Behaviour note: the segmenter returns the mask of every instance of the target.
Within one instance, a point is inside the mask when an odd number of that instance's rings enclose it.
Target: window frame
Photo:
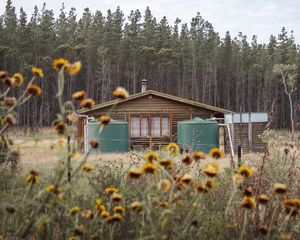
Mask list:
[[[172,135],[172,116],[171,114],[157,113],[134,113],[128,115],[129,125],[129,136],[132,138],[156,138],[171,137]],[[155,117],[159,117],[160,119],[160,135],[158,136],[152,136],[152,118]],[[139,119],[139,136],[132,136],[131,131],[131,123],[132,125],[131,119],[138,117]],[[142,136],[142,118],[148,118],[148,136]],[[163,132],[162,128],[163,122],[162,123],[164,117],[168,118],[168,123],[169,127],[168,131],[169,133],[168,135],[164,135],[162,134]]]

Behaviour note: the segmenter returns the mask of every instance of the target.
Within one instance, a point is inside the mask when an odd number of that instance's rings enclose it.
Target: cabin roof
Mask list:
[[[107,107],[112,106],[117,103],[119,104],[130,101],[134,99],[135,99],[149,95],[152,95],[179,102],[194,106],[196,107],[203,108],[217,112],[224,113],[231,113],[232,111],[225,109],[213,106],[195,101],[187,99],[172,95],[152,90],[146,90],[148,91],[138,93],[131,95],[126,99],[120,100],[121,99],[116,99],[98,104],[97,104],[91,109],[81,109],[77,111],[77,113],[82,114],[86,113],[103,108]]]

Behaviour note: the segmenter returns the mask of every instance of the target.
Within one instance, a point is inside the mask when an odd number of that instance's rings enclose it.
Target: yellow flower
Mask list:
[[[81,104],[79,105],[83,108],[87,108],[90,109],[95,105],[95,101],[93,99],[90,98],[82,100]]]
[[[242,207],[249,209],[253,209],[255,206],[255,201],[253,197],[249,197],[245,196],[242,201],[241,204]]]
[[[180,149],[178,145],[175,143],[171,143],[167,145],[166,150],[172,154],[176,155],[177,154],[178,154]]]
[[[207,163],[204,167],[204,172],[207,176],[212,177],[214,177],[218,175],[220,168],[218,164],[213,162],[211,163]]]
[[[68,237],[68,240],[77,240],[77,237],[75,236],[72,236]]]
[[[120,191],[116,188],[114,187],[108,187],[104,190],[106,194],[107,193],[110,194],[115,193]]]
[[[130,208],[134,210],[141,211],[143,209],[143,205],[138,201],[135,201],[130,204]]]
[[[261,204],[267,204],[270,200],[270,199],[267,195],[263,194],[261,195],[259,195],[258,198],[258,203]]]
[[[93,214],[91,210],[86,210],[81,213],[82,218],[87,219],[92,219],[93,218]]]
[[[0,71],[0,78],[3,79],[7,78],[8,77],[8,73],[5,71]]]
[[[185,174],[180,178],[179,182],[180,180],[180,183],[187,185],[188,185],[192,182],[192,178],[189,174]]]
[[[200,183],[196,185],[196,189],[198,192],[202,192],[207,193],[209,190],[209,188],[208,188],[202,184]]]
[[[220,159],[223,155],[223,151],[221,149],[217,148],[212,148],[211,150],[210,148],[209,154],[212,158],[216,159]]]
[[[253,197],[253,188],[251,187],[246,187],[245,189],[244,187],[243,196],[252,197]]]
[[[17,102],[16,98],[14,97],[5,97],[4,100],[4,104],[7,106],[15,106]]]
[[[263,235],[267,235],[269,230],[268,225],[264,224],[261,224],[259,227],[259,232]]]
[[[68,130],[68,126],[62,121],[57,121],[54,125],[54,130],[60,135],[61,135],[65,134]]]
[[[7,77],[3,79],[3,83],[7,85],[9,87],[14,87],[15,85],[15,83],[16,79],[11,77]]]
[[[98,119],[101,123],[101,124],[105,126],[110,123],[111,119],[110,116],[103,115],[98,118]]]
[[[22,85],[24,81],[23,75],[20,73],[15,73],[13,76],[14,80],[15,78],[14,85],[18,87]]]
[[[186,164],[189,165],[191,165],[193,161],[193,158],[189,155],[188,155],[184,156],[184,157],[181,161]]]
[[[72,64],[66,69],[67,71],[70,75],[74,75],[78,73],[80,71],[81,67],[81,62],[79,61],[77,61]]]
[[[78,207],[74,207],[70,209],[68,215],[70,216],[74,216],[78,213],[80,212],[80,208]]]
[[[92,148],[97,148],[99,146],[99,142],[96,140],[90,140],[89,143],[90,144]]]
[[[109,223],[113,223],[123,221],[123,219],[122,215],[116,213],[111,216],[108,216],[106,219],[107,222]]]
[[[112,95],[115,97],[123,99],[127,99],[129,96],[128,92],[123,88],[121,87],[117,87],[116,90],[113,91]]]
[[[42,89],[36,85],[32,84],[31,84],[27,87],[26,92],[26,96],[32,95],[33,96],[38,96],[42,93]]]
[[[300,208],[300,199],[293,198],[295,199],[285,199],[284,202],[285,209],[287,213],[288,214],[292,214],[290,215],[294,216],[299,212]]]
[[[110,213],[109,215],[109,212],[105,211],[102,211],[100,215],[102,218],[106,218],[109,217]]]
[[[33,67],[31,70],[32,74],[37,77],[42,78],[44,77],[44,74],[41,68],[39,68]]]
[[[26,178],[26,180],[29,184],[33,185],[38,183],[39,179],[39,173],[37,171],[33,170],[31,170],[28,174]]]
[[[77,226],[74,231],[75,235],[80,236],[84,235],[85,231],[85,229],[83,225],[79,225],[81,226]]]
[[[206,154],[202,151],[199,151],[195,152],[193,156],[195,161],[202,160],[200,159],[205,159],[206,158]]]
[[[157,152],[149,151],[151,152],[149,152],[145,155],[145,159],[147,162],[154,163],[152,162],[157,161],[159,160],[159,156],[158,156]]]
[[[251,178],[253,175],[253,170],[250,168],[246,166],[241,166],[238,170],[238,174],[244,177],[245,178]]]
[[[166,169],[172,169],[173,167],[173,161],[169,159],[167,160],[159,160],[158,164],[162,166]]]
[[[123,200],[123,196],[122,195],[115,192],[114,192],[111,197],[112,201],[117,202],[121,202]]]
[[[88,164],[84,164],[86,165],[83,165],[82,169],[84,170],[82,171],[88,172],[92,172],[90,171],[94,170],[94,166]]]
[[[159,207],[163,207],[164,208],[168,207],[168,202],[166,201],[160,201],[159,203]]]
[[[169,180],[165,179],[161,180],[159,183],[158,181],[157,187],[158,191],[162,192],[163,193],[167,193],[169,190],[171,186],[171,182]]]
[[[61,70],[62,67],[67,65],[69,64],[68,60],[61,58],[57,59],[56,58],[53,62],[53,69],[55,69],[57,71]]]
[[[140,170],[132,170],[128,171],[128,177],[133,179],[137,179],[140,178],[143,172]]]
[[[152,163],[149,162],[145,164],[141,167],[143,167],[143,171],[148,174],[153,174],[157,171],[157,167]]]
[[[71,98],[74,100],[83,101],[81,100],[85,99],[86,95],[86,93],[83,89],[82,91],[78,91],[72,94]]]
[[[288,191],[288,189],[286,185],[285,184],[277,183],[274,185],[274,193],[277,194],[286,194]]]
[[[113,210],[114,212],[120,214],[124,214],[125,212],[125,208],[121,206],[115,206]]]
[[[48,192],[48,193],[53,191],[55,187],[55,186],[51,184],[52,185],[48,185],[46,188],[46,192]]]
[[[206,182],[206,186],[208,189],[212,189],[215,185],[215,181],[211,179],[208,179]]]

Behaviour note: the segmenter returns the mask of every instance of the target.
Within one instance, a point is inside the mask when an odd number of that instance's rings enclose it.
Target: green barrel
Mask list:
[[[190,147],[194,151],[200,150],[208,153],[211,148],[215,147],[219,147],[219,131],[217,122],[212,120],[206,120],[199,118],[194,118],[194,119],[182,121],[178,122],[177,126],[178,136],[177,140],[181,148]]]
[[[103,128],[101,132],[100,131],[101,126],[98,120],[94,120],[96,121],[91,121],[86,125],[85,130],[85,150],[86,152],[90,151],[90,153],[97,153],[120,152],[127,152],[129,148],[128,124],[128,122],[119,121],[111,120],[109,124]],[[96,148],[92,148],[88,143],[92,140],[96,140],[99,142],[99,146]]]

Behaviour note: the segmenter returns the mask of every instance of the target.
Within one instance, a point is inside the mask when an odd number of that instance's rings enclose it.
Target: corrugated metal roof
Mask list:
[[[207,109],[217,112],[224,113],[231,113],[232,111],[225,109],[217,107],[202,103],[172,95],[152,90],[147,91],[131,95],[126,99],[122,100],[117,99],[109,101],[99,104],[95,105],[92,109],[81,109],[76,112],[81,114],[86,113],[106,107],[111,106],[118,103],[119,104],[138,98],[149,95],[153,95],[180,102],[190,105]]]
[[[251,112],[249,113],[241,113],[243,114],[238,113],[226,114],[224,115],[225,119],[224,118],[225,123],[241,123],[241,114],[242,116],[242,123],[248,123],[249,121],[253,123],[268,122],[268,114],[263,112]]]

